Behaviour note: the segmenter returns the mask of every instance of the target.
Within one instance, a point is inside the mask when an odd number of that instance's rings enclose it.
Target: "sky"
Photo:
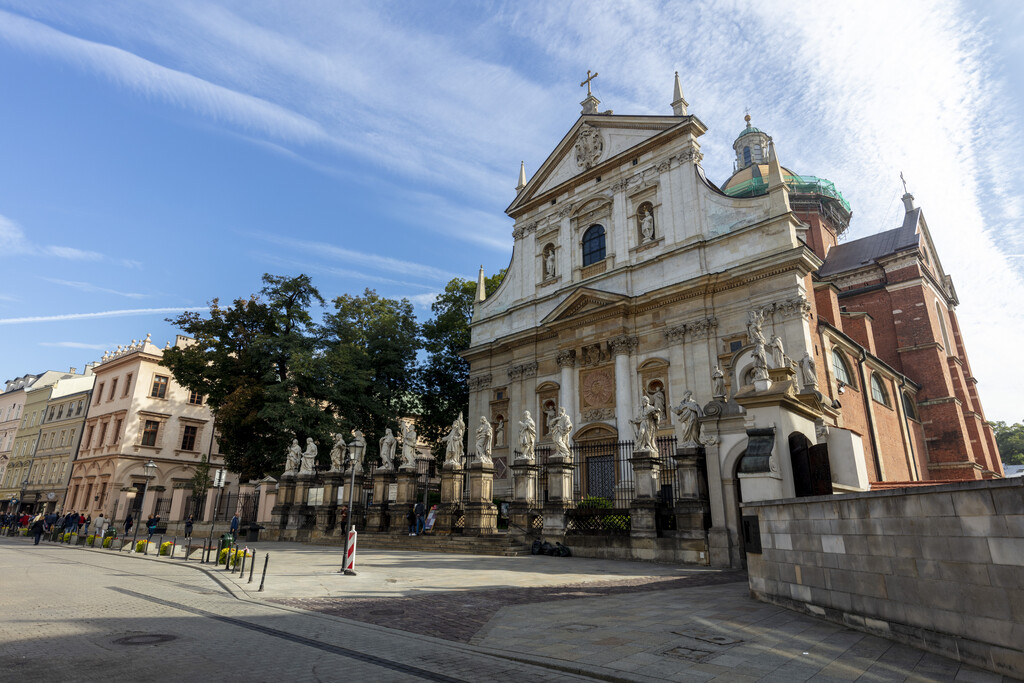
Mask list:
[[[178,332],[165,318],[259,291],[261,274],[309,274],[326,299],[371,288],[386,296],[409,298],[425,320],[434,295],[453,277],[475,278],[480,264],[489,275],[509,264],[513,239],[505,209],[513,198],[521,160],[530,176],[577,119],[585,92],[578,85],[590,68],[601,108],[629,114],[671,114],[673,72],[678,71],[690,110],[710,129],[701,140],[706,175],[719,185],[729,177],[745,111],[770,136],[785,167],[832,180],[854,207],[848,240],[895,227],[903,221],[901,171],[925,216],[944,267],[957,287],[960,325],[988,419],[1020,421],[1024,365],[1007,347],[1024,337],[1024,207],[1016,177],[1024,129],[1024,4],[1014,0],[971,2],[688,2],[414,1],[64,2],[0,0],[0,380],[49,369],[78,368],[148,333],[160,347]]]

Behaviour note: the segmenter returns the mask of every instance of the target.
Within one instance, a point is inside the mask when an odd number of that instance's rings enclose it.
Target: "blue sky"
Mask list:
[[[409,297],[425,317],[433,295],[453,276],[474,277],[481,263],[489,274],[509,263],[512,225],[502,211],[512,201],[520,159],[531,174],[578,117],[585,70],[597,70],[594,94],[618,113],[670,113],[672,71],[679,71],[690,110],[710,127],[702,140],[705,171],[718,184],[732,172],[732,144],[748,107],[755,124],[772,135],[784,166],[833,180],[854,206],[851,239],[896,226],[902,219],[900,171],[925,212],[945,268],[953,277],[961,302],[958,314],[988,418],[1020,421],[1024,366],[1006,349],[1024,336],[1024,208],[1016,180],[1024,123],[1024,6],[1018,2],[940,3],[558,2],[28,2],[0,1],[0,378],[84,364],[149,332],[160,346],[176,333],[163,319],[216,297],[231,299],[258,290],[262,273],[309,273],[327,298],[372,287],[385,295]]]

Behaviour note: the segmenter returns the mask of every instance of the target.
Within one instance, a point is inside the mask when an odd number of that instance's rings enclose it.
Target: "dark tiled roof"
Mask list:
[[[858,268],[871,263],[882,257],[904,250],[918,247],[920,238],[917,229],[921,210],[918,208],[906,213],[903,226],[839,245],[831,249],[818,273],[823,278]]]

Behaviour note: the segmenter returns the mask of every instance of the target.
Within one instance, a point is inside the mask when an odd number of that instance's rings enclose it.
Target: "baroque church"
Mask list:
[[[466,358],[470,364],[470,416],[487,416],[495,427],[496,496],[511,490],[517,426],[526,410],[537,420],[538,453],[551,443],[549,424],[562,407],[572,422],[577,496],[613,498],[632,483],[628,453],[616,445],[632,441],[635,416],[648,403],[659,410],[658,437],[697,461],[704,536],[713,564],[739,564],[743,545],[740,502],[999,476],[1003,474],[992,430],[986,422],[955,314],[956,292],[935,251],[923,213],[907,191],[903,224],[857,240],[843,241],[853,210],[832,182],[782,167],[770,135],[747,123],[734,142],[736,172],[719,187],[703,173],[700,139],[707,126],[687,108],[677,73],[670,116],[624,115],[602,112],[589,87],[581,115],[528,182],[523,168],[508,215],[514,220],[512,259],[501,286],[488,298],[479,286]],[[600,477],[585,465],[592,456],[608,463]]]

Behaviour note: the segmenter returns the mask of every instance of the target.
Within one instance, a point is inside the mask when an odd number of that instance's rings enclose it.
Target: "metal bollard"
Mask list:
[[[247,560],[247,549],[243,549],[243,555],[240,567],[239,574],[239,578],[244,577],[246,558]]]
[[[225,571],[230,571],[230,568],[232,556],[232,551],[233,543],[228,543],[228,551],[225,558]]]
[[[253,579],[253,575],[255,563],[255,550],[253,559],[250,564],[250,571],[249,578],[247,583],[252,583]]]
[[[259,587],[258,592],[263,592],[266,574],[269,560],[269,553],[265,553],[265,560],[261,578],[261,582]]]

